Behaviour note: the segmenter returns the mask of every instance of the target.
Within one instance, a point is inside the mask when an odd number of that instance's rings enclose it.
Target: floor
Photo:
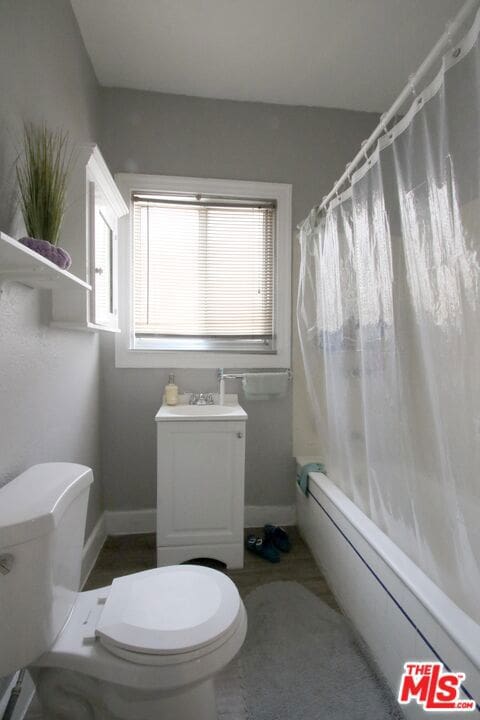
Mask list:
[[[299,582],[333,608],[339,610],[338,606],[309,550],[301,538],[296,528],[290,527],[288,531],[293,544],[291,551],[287,554],[282,554],[280,562],[274,565],[245,550],[245,561],[243,569],[225,571],[237,586],[242,597],[246,596],[250,591],[265,583],[282,580],[291,580]],[[115,577],[145,570],[156,567],[156,538],[154,533],[134,535],[109,537],[106,542],[83,589],[87,590],[109,585]],[[248,529],[249,533],[261,534],[261,529]]]

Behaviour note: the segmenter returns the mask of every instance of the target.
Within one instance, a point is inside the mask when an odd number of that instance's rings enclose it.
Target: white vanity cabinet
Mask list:
[[[221,561],[231,568],[243,567],[244,485],[246,414],[240,406],[190,406],[183,404],[172,409],[164,405],[157,414],[157,562],[159,566],[179,563],[197,558],[208,558]]]

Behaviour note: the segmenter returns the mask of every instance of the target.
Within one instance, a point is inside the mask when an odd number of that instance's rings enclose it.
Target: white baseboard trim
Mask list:
[[[84,584],[94,566],[100,552],[106,539],[107,535],[105,517],[106,513],[102,513],[84,545],[82,556],[81,576],[80,587],[83,587]]]
[[[127,511],[105,511],[106,531],[107,535],[138,534],[143,533],[151,533],[156,531],[156,508],[146,509]]]
[[[154,508],[128,511],[105,511],[105,535],[139,534],[144,533],[151,533],[156,531],[156,510]],[[278,525],[294,525],[296,521],[296,505],[280,506],[246,506],[244,523],[245,527],[259,527],[267,523]]]
[[[245,518],[244,523],[245,527],[260,527],[268,523],[273,525],[290,526],[296,524],[296,505],[290,505],[286,506],[281,505],[277,506],[245,506]]]

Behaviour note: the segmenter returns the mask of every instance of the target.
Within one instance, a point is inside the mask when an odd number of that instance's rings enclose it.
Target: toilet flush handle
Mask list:
[[[8,574],[12,568],[14,560],[13,555],[9,554],[0,555],[0,574],[4,575]]]

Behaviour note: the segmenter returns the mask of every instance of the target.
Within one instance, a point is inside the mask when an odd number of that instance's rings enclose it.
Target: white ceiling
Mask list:
[[[101,85],[165,92],[204,97],[381,111],[388,107],[443,31],[446,23],[459,9],[464,0],[71,0],[85,43]]]

